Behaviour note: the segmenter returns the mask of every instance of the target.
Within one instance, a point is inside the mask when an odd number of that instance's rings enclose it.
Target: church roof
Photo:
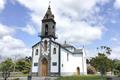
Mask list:
[[[66,48],[72,47],[70,48],[75,48],[75,47],[71,45],[66,43],[66,40],[65,42],[62,46]]]
[[[74,47],[72,45],[68,44],[64,44],[61,46],[66,47]]]
[[[73,53],[64,47],[59,43],[51,40],[52,42],[58,45],[63,49],[69,52],[69,53]]]
[[[40,44],[42,42],[40,41],[38,42],[32,46],[32,48]]]
[[[50,5],[49,5],[45,15],[43,19],[43,20],[50,19],[54,19],[54,15],[52,13]]]
[[[61,48],[62,48],[70,53],[75,54],[83,54],[83,49],[77,49],[73,46],[72,47],[73,47],[76,49],[74,50],[76,51],[72,52],[69,50],[65,48],[72,46],[71,45],[67,44],[62,45],[54,41],[52,41],[52,42],[61,46]],[[66,46],[66,47],[65,47],[65,46]]]
[[[51,40],[52,42],[60,46],[62,47],[60,48],[62,48],[70,53],[75,54],[83,54],[83,49],[75,49],[74,52],[72,52],[65,48],[67,48],[67,47],[71,47],[71,45],[67,44],[62,45],[56,42]],[[40,44],[42,42],[40,41],[36,43],[36,44],[32,46],[32,48]],[[74,46],[72,46],[72,47],[76,48]],[[66,46],[66,47],[65,47],[65,46]]]
[[[77,54],[83,54],[83,53],[82,49],[77,49],[72,53]]]

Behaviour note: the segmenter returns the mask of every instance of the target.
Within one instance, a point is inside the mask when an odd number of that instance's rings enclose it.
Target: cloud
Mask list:
[[[111,38],[112,41],[117,41],[119,40],[115,37]]]
[[[116,46],[115,45],[112,49],[112,52],[110,56],[109,57],[113,59],[120,59],[120,45]]]
[[[4,36],[11,34],[15,32],[15,29],[14,29],[2,24],[0,24],[0,38],[2,38]]]
[[[0,0],[0,11],[4,9],[6,1],[7,0]]]
[[[21,40],[14,37],[13,38],[14,33],[15,35],[16,29],[14,29],[11,27],[5,26],[7,25],[0,24],[0,55],[9,57],[13,55],[19,54],[23,56],[31,55],[31,49],[27,47],[25,43]]]
[[[101,39],[102,35],[104,29],[100,26],[94,26],[94,27],[87,23],[83,21],[79,22],[71,22],[68,24],[62,25],[61,31],[59,28],[58,31],[58,35],[60,36],[58,36],[60,40],[61,41],[65,40],[69,41],[73,43],[82,44],[86,44],[94,41],[98,39]],[[61,33],[62,32],[64,33]]]
[[[120,0],[115,0],[114,5],[115,9],[120,9]]]
[[[57,1],[59,0],[55,0],[51,2],[51,5],[52,11],[55,15],[55,19],[57,23],[56,25],[58,33],[58,37],[60,40],[58,41],[69,40],[71,42],[88,43],[90,43],[98,39],[101,39],[102,35],[104,31],[102,23],[101,25],[94,25],[88,24],[93,21],[84,21],[80,20],[83,18],[87,19],[89,15],[90,16],[94,18],[96,16],[92,15],[97,12],[99,12],[99,6],[98,8],[97,4],[101,4],[103,5],[109,2],[109,0],[63,0]],[[31,16],[31,22],[37,25],[39,27],[36,29],[40,30],[41,28],[41,21],[47,9],[48,5],[47,3],[50,1],[46,0],[45,0],[41,2],[40,0],[15,0],[17,1],[25,7],[32,11],[29,15]],[[98,16],[102,19],[105,19],[100,16]],[[86,32],[88,33],[90,34],[86,34]],[[97,15],[96,18],[98,17]],[[97,21],[96,19],[95,21]],[[71,33],[72,32],[74,33]]]
[[[36,34],[36,30],[35,29],[32,25],[29,24],[25,27],[20,29],[23,31],[31,35],[35,35]]]
[[[23,56],[26,56],[31,55],[31,49],[27,48],[25,44],[22,40],[14,38],[14,37],[9,36],[5,36],[1,39],[0,40],[0,52],[2,56],[7,56],[8,57],[14,55],[19,54]]]
[[[87,14],[92,11],[94,11],[93,9],[97,7],[96,4],[106,4],[106,3],[110,1],[108,0],[58,0],[60,1],[56,0],[52,0],[54,1],[51,1],[52,9],[55,14],[60,14],[58,15],[63,14],[67,16],[70,16],[74,18],[74,17],[77,18],[81,18],[79,17],[84,15],[82,14]],[[40,0],[15,0],[17,1],[24,6],[30,10],[34,12],[32,13],[40,14],[38,15],[42,16],[46,13],[44,13],[46,10],[48,6],[48,2],[50,1],[46,0],[45,0],[41,2]],[[83,15],[80,15],[81,14]]]
[[[37,12],[41,12],[42,13],[44,9],[42,8],[45,7],[46,2],[50,2],[47,0],[45,0],[41,2],[40,0],[15,0],[17,1],[24,6],[32,11]]]

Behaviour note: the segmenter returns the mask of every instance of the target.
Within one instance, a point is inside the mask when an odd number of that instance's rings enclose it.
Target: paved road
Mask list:
[[[57,77],[32,77],[32,80],[53,80],[57,79]],[[20,80],[27,80],[27,77],[20,77]]]
[[[56,80],[58,78],[56,77],[32,77],[32,80]],[[20,80],[27,80],[27,77],[19,77]],[[15,79],[15,77],[11,77],[13,78],[9,78],[8,80]],[[0,80],[4,80],[4,79],[0,77]],[[16,78],[17,78],[17,77],[16,76]]]

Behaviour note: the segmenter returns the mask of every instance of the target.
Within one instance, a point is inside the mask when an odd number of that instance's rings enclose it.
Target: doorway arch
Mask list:
[[[41,76],[47,76],[48,74],[48,60],[45,58],[44,57],[41,61]]]
[[[81,68],[77,67],[77,75],[80,75],[80,69]]]

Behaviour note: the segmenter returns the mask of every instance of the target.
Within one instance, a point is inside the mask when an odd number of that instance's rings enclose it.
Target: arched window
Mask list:
[[[36,49],[35,54],[36,55],[38,55],[38,49]]]
[[[44,43],[44,50],[47,51],[47,40],[45,40]]]
[[[48,35],[48,25],[46,23],[45,28],[45,35]]]
[[[56,54],[56,48],[53,49],[53,54]]]
[[[55,28],[53,25],[53,30]]]

